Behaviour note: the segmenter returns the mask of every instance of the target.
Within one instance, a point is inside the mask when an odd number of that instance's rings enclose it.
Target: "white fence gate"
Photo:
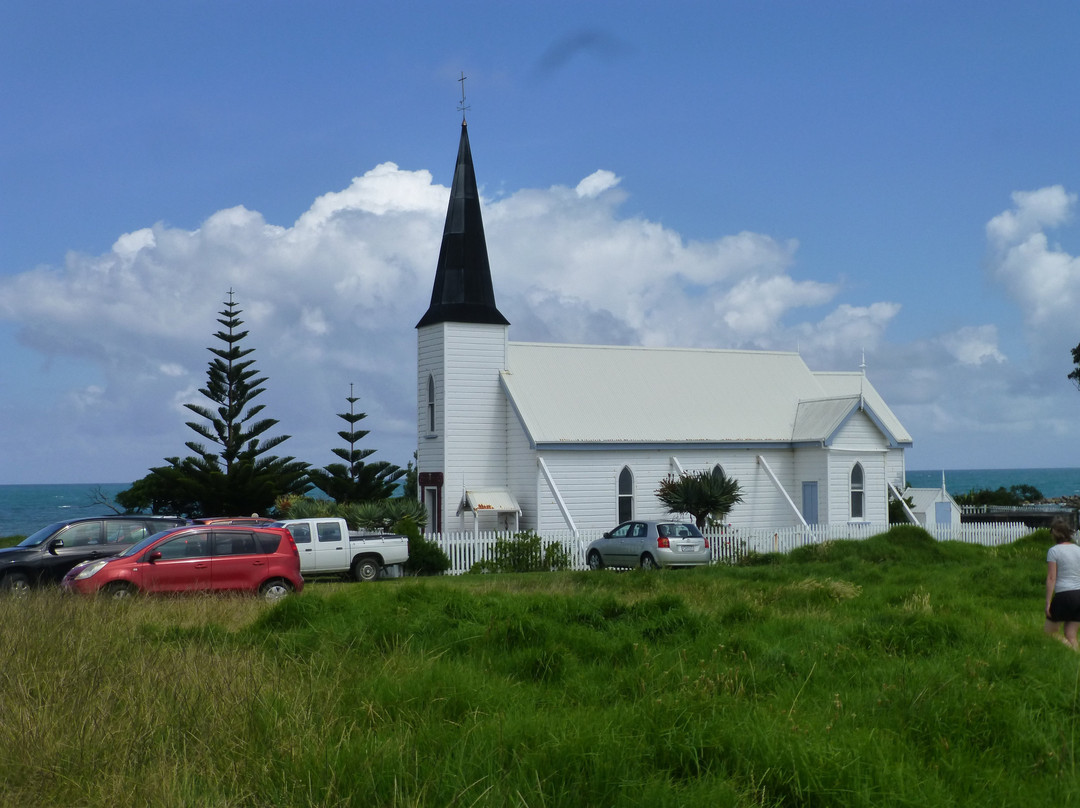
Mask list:
[[[787,553],[800,547],[838,540],[861,540],[887,531],[892,525],[877,523],[846,523],[842,524],[787,527],[774,530],[724,527],[705,531],[715,563],[733,563],[749,553]],[[497,540],[513,538],[514,533],[489,531],[433,534],[428,535],[449,557],[451,564],[447,574],[467,573],[476,563],[492,557]],[[931,525],[925,529],[938,541],[955,541],[986,546],[998,546],[1010,543],[1031,533],[1033,529],[1021,523],[967,523],[958,525]],[[602,536],[601,529],[574,532],[544,532],[541,539],[544,545],[554,542],[562,546],[571,560],[571,569],[586,570],[585,551],[590,542]]]

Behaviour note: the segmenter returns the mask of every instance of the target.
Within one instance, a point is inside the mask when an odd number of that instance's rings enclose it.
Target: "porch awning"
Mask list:
[[[458,514],[469,511],[476,512],[513,513],[520,514],[521,510],[514,496],[508,491],[504,489],[466,491],[463,499],[458,508]]]

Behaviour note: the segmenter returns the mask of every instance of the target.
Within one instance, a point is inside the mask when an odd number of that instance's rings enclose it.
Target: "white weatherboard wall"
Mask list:
[[[796,506],[800,507],[801,485],[794,470],[796,453],[789,448],[767,449],[701,449],[669,447],[661,449],[640,448],[575,450],[541,449],[538,453],[554,478],[577,528],[582,530],[614,527],[618,521],[618,480],[623,468],[628,467],[633,475],[634,487],[633,519],[668,519],[668,513],[654,494],[662,479],[672,472],[672,456],[676,457],[684,472],[711,470],[719,463],[728,476],[739,481],[744,500],[731,511],[727,521],[736,526],[771,525],[779,527],[798,524],[799,519],[758,460],[759,455],[764,458]],[[542,531],[568,528],[549,486],[541,480],[539,519],[534,519],[526,508],[523,525]],[[823,497],[825,486],[823,479],[821,486]]]
[[[472,514],[458,516],[457,510],[466,489],[505,488],[507,479],[506,423],[508,407],[497,378],[505,366],[507,326],[445,322],[419,329],[418,370],[418,411],[421,438],[418,450],[418,472],[438,471],[443,473],[442,523],[445,529],[463,529],[471,526]],[[436,391],[436,432],[426,435],[426,387],[429,374],[434,374]],[[493,518],[489,530],[498,527]]]
[[[830,448],[829,467],[829,498],[831,522],[851,520],[851,473],[856,463],[861,464],[863,469],[864,514],[858,521],[887,522],[888,507],[887,503],[888,455],[888,444],[883,434],[866,414],[859,411],[838,431]]]

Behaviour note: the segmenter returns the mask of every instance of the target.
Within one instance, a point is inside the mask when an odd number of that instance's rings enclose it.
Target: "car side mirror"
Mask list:
[[[606,532],[603,534],[603,538],[607,539],[612,537],[612,536],[611,532]]]
[[[160,559],[163,557],[161,551],[154,551],[148,556],[147,560],[150,564]]]
[[[57,538],[50,541],[47,546],[48,553],[55,555],[58,548],[62,548],[65,546],[62,539]]]

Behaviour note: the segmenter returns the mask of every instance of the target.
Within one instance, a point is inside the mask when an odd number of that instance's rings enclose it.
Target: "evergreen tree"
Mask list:
[[[357,429],[357,424],[366,417],[366,413],[356,413],[355,405],[359,398],[353,395],[353,385],[350,383],[350,394],[346,399],[350,406],[348,413],[337,413],[348,425],[348,429],[337,432],[338,436],[348,444],[347,448],[334,448],[331,452],[346,462],[330,464],[323,468],[309,470],[308,475],[311,482],[337,503],[357,503],[385,499],[394,495],[398,481],[407,472],[386,461],[366,463],[363,461],[377,450],[357,448],[357,443],[369,434],[368,430]]]
[[[152,468],[149,474],[116,496],[117,502],[129,510],[148,510],[189,516],[266,514],[279,496],[308,491],[307,464],[290,457],[279,457],[266,454],[290,436],[262,437],[279,422],[272,418],[257,418],[265,407],[251,402],[265,390],[266,377],[260,376],[249,356],[255,349],[240,347],[248,332],[240,330],[239,310],[231,292],[218,321],[224,329],[213,334],[224,346],[208,348],[214,357],[209,363],[206,386],[199,391],[213,406],[187,403],[186,407],[208,423],[189,421],[186,425],[211,443],[210,447],[193,440],[185,443],[194,456],[166,458],[167,466]]]

